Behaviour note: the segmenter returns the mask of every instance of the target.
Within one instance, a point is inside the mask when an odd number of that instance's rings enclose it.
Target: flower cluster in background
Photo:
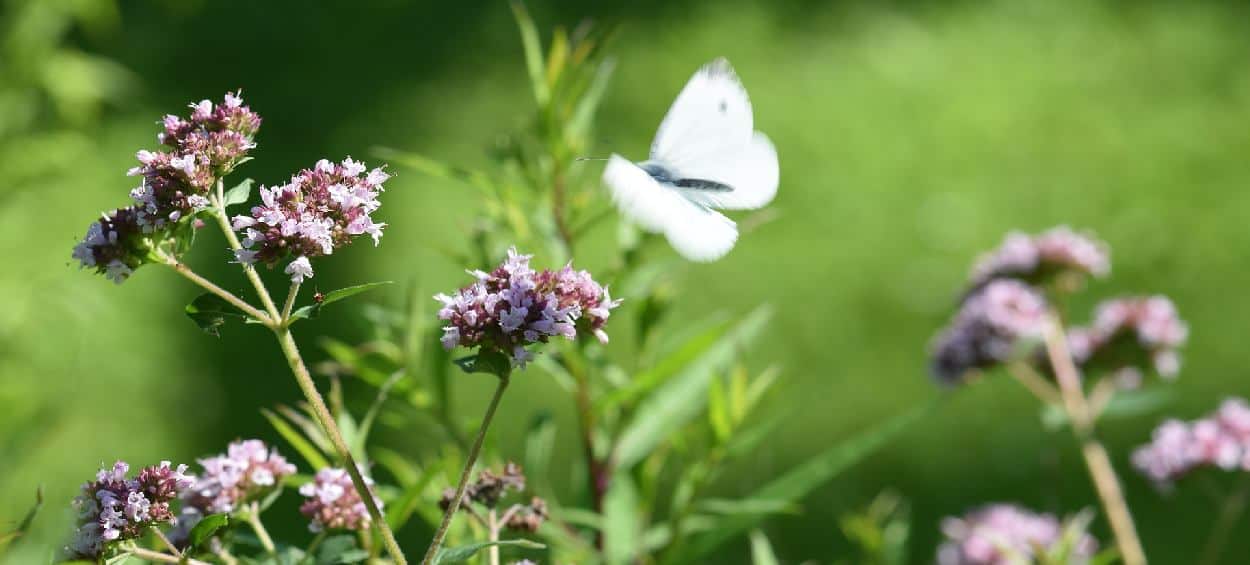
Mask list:
[[[936,336],[931,346],[931,372],[941,383],[959,383],[972,371],[987,369],[1014,360],[1027,360],[1044,373],[1051,373],[1048,357],[1036,345],[1043,330],[1048,309],[1064,302],[1062,295],[1078,289],[1085,278],[1105,276],[1110,270],[1110,253],[1106,243],[1061,225],[1034,236],[1012,231],[997,249],[981,257],[975,266],[959,310],[951,323]],[[1069,328],[1067,335],[1072,358],[1083,372],[1111,377],[1121,389],[1137,388],[1148,371],[1170,379],[1180,373],[1179,349],[1187,340],[1188,328],[1172,302],[1164,296],[1109,299],[1097,307],[1094,321],[1086,327]]]
[[[107,214],[89,227],[86,235],[74,249],[73,256],[84,268],[92,268],[119,284],[147,259],[145,246],[137,240],[140,235],[158,235],[210,205],[209,197],[218,180],[241,162],[255,145],[253,139],[262,119],[245,105],[239,95],[227,93],[220,105],[207,100],[192,104],[189,119],[167,114],[162,123],[163,129],[157,140],[167,147],[166,151],[140,150],[136,156],[141,165],[129,169],[128,175],[142,177],[142,183],[129,193],[134,204]]]
[[[1083,530],[1079,522],[1063,523],[1053,515],[1036,513],[1018,506],[1000,503],[988,505],[959,518],[951,517],[943,520],[941,528],[947,540],[939,547],[936,560],[939,565],[1001,565],[1038,562],[1037,557],[1056,551],[1067,551],[1060,559],[1048,562],[1077,564],[1087,562],[1097,552],[1098,542]],[[1065,540],[1071,545],[1063,548]],[[1071,536],[1075,539],[1064,539]]]
[[[99,470],[95,480],[83,484],[81,495],[75,499],[74,504],[78,512],[78,526],[75,536],[66,549],[71,556],[93,558],[100,556],[108,543],[117,541],[142,537],[148,527],[164,523],[170,523],[175,519],[170,505],[182,490],[191,485],[191,478],[185,474],[186,465],[174,467],[167,461],[158,465],[143,468],[134,479],[126,478],[130,465],[119,460],[110,468]]]
[[[481,516],[476,513],[473,504],[478,504],[491,511],[499,506],[500,501],[508,495],[509,491],[519,493],[525,490],[526,478],[521,467],[515,463],[507,462],[501,472],[497,473],[489,469],[485,469],[480,472],[477,481],[468,484],[459,509],[481,521]],[[547,503],[541,497],[532,497],[527,504],[517,503],[510,506],[499,516],[499,524],[506,528],[517,531],[535,532],[549,516]],[[455,489],[449,488],[444,490],[439,505],[446,512],[455,496]]]
[[[1043,332],[1046,316],[1046,300],[1029,285],[1010,279],[1002,279],[988,283],[966,299],[950,325],[938,335],[932,348],[932,372],[942,383],[957,383],[970,371],[989,367],[1009,360],[1018,353],[1018,344],[1022,340],[1039,338]]]
[[[299,493],[306,498],[299,511],[310,519],[309,530],[315,532],[338,529],[360,531],[368,529],[372,522],[368,509],[356,490],[350,476],[346,470],[338,468],[324,468],[317,472],[313,482],[300,486]],[[379,509],[384,505],[374,492],[374,500]],[[373,481],[366,475],[365,482],[373,490]]]
[[[233,228],[245,235],[236,258],[241,263],[261,263],[272,266],[289,255],[295,259],[284,269],[296,283],[314,275],[309,258],[332,254],[335,249],[349,244],[357,236],[368,234],[378,245],[385,224],[374,222],[371,214],[381,206],[378,198],[389,175],[380,167],[370,171],[364,164],[349,157],[338,164],[322,159],[313,168],[303,170],[293,176],[287,184],[260,189],[262,205],[252,208],[249,215],[238,215],[233,218]]]
[[[997,278],[1015,278],[1037,283],[1050,276],[1068,273],[1102,277],[1110,272],[1110,253],[1107,245],[1091,236],[1077,233],[1066,226],[1057,226],[1035,236],[1013,231],[1007,235],[1000,247],[979,259],[973,269],[971,279],[974,287],[979,287]]]
[[[232,512],[242,503],[262,496],[278,486],[284,478],[295,473],[297,469],[274,449],[269,449],[262,440],[253,439],[233,442],[228,445],[227,452],[198,460],[203,470],[183,496],[184,503],[204,514]]]
[[[1199,468],[1215,468],[1227,471],[1250,471],[1250,404],[1239,398],[1231,398],[1223,402],[1215,412],[1192,422],[1185,422],[1173,419],[1165,422],[1154,431],[1151,442],[1135,450],[1132,457],[1134,468],[1158,483],[1169,483]]]
[[[1145,361],[1159,375],[1165,378],[1175,378],[1180,368],[1180,356],[1178,350],[1188,339],[1188,325],[1180,318],[1172,301],[1164,296],[1116,298],[1100,303],[1096,309],[1094,321],[1089,327],[1074,328],[1069,331],[1069,346],[1075,360],[1081,365],[1100,364],[1115,372],[1120,380],[1130,384],[1141,381],[1147,367],[1139,367],[1138,359],[1144,351],[1146,357]]]
[[[530,266],[531,255],[520,255],[514,248],[509,250],[507,259],[489,274],[479,271],[471,273],[479,280],[451,296],[440,294],[434,297],[444,304],[438,317],[448,323],[443,329],[442,343],[448,349],[460,346],[496,350],[510,355],[514,365],[523,367],[534,355],[525,348],[530,344],[547,342],[550,337],[558,336],[573,339],[577,337],[579,320],[583,328],[604,343],[609,339],[603,328],[609,318],[611,310],[620,304],[620,300],[612,300],[607,289],[601,286],[585,271],[574,271],[570,265],[558,271],[535,271]]]

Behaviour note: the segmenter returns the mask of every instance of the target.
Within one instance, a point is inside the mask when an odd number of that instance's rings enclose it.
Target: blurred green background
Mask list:
[[[1062,223],[1094,230],[1113,246],[1113,276],[1092,286],[1083,305],[1122,292],[1161,292],[1173,297],[1193,331],[1172,402],[1161,410],[1103,426],[1148,552],[1156,563],[1188,563],[1204,539],[1215,509],[1193,484],[1161,495],[1128,468],[1128,453],[1166,413],[1192,418],[1228,395],[1250,395],[1243,331],[1250,314],[1250,251],[1250,8],[1218,2],[728,2],[529,2],[542,29],[591,17],[623,26],[612,49],[620,63],[600,115],[597,150],[643,158],[658,120],[695,68],[719,54],[731,59],[751,94],[758,128],[775,140],[783,169],[775,221],[750,234],[720,263],[685,266],[678,310],[692,320],[720,310],[741,315],[763,301],[776,305],[773,327],[747,357],[755,368],[781,362],[785,381],[768,409],[790,413],[777,436],[715,486],[720,497],[745,491],[836,441],[940,394],[925,374],[927,340],[946,319],[973,257],[1014,228],[1035,230]],[[257,410],[299,395],[276,348],[260,327],[235,328],[219,340],[204,336],[182,315],[182,307],[198,291],[166,271],[146,268],[121,287],[76,269],[68,255],[96,213],[125,204],[134,150],[154,147],[158,116],[238,87],[264,119],[255,158],[241,173],[272,184],[321,157],[378,160],[369,149],[388,145],[459,163],[484,166],[493,136],[517,126],[531,108],[519,43],[507,4],[362,0],[346,3],[6,1],[0,7],[0,238],[0,408],[0,523],[19,519],[42,484],[49,499],[31,537],[10,560],[37,563],[69,533],[69,499],[102,462],[190,461],[242,436],[278,441]],[[913,502],[913,562],[931,561],[940,518],[988,501],[1015,501],[1043,510],[1071,513],[1095,501],[1070,435],[1043,430],[1035,401],[1009,378],[991,378],[952,394],[924,424],[805,501],[802,514],[771,519],[765,529],[784,561],[830,561],[850,555],[835,518],[891,487]],[[457,287],[465,277],[438,249],[460,247],[476,201],[468,188],[395,167],[380,214],[390,225],[381,247],[356,246],[319,263],[315,284],[326,289],[367,280],[394,279],[436,291]],[[520,456],[525,422],[539,409],[557,414],[565,457],[577,454],[570,402],[538,371],[517,378],[493,432],[500,452]],[[218,235],[202,239],[188,262],[235,290],[245,285]],[[353,308],[343,308],[296,330],[314,361],[316,335],[357,338],[367,330]],[[490,383],[466,378],[459,396],[467,415],[476,415]],[[1225,562],[1243,563],[1250,538],[1236,535]],[[603,267],[592,245],[576,257],[583,268]],[[424,450],[422,429],[390,433]],[[745,540],[722,555],[724,562],[746,562]],[[303,530],[293,506],[279,533]],[[1105,521],[1094,531],[1110,544]]]

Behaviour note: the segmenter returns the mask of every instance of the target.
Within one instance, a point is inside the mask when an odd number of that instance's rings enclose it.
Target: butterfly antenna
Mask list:
[[[611,160],[608,158],[599,158],[583,157],[575,158],[575,161],[604,161]]]

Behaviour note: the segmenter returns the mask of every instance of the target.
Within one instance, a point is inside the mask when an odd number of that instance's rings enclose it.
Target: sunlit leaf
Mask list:
[[[209,540],[218,530],[229,525],[230,519],[229,515],[224,513],[206,515],[192,528],[188,535],[188,542],[192,548],[197,548]]]
[[[846,440],[839,442],[796,466],[746,497],[750,499],[778,501],[796,503],[812,491],[828,482],[897,437],[911,425],[932,411],[940,401],[940,397],[932,402],[890,419]],[[743,515],[728,518],[720,523],[719,527],[700,536],[687,545],[676,562],[696,562],[725,542],[756,526],[765,515]]]
[[[511,4],[520,33],[525,54],[525,61],[536,102],[541,107],[546,105],[550,97],[549,90],[544,79],[544,57],[537,27],[521,0],[512,0]]]
[[[293,428],[288,422],[269,410],[262,407],[261,411],[264,416],[275,429],[309,464],[314,469],[319,469],[331,466],[328,461],[318,449],[312,445],[307,438]]]
[[[750,540],[752,559],[752,565],[779,565],[779,561],[776,556],[771,544],[763,532],[757,529],[750,532]]]
[[[640,461],[657,446],[694,417],[704,407],[707,397],[705,389],[716,371],[723,369],[746,343],[754,339],[763,329],[771,315],[771,309],[766,306],[755,310],[684,368],[680,373],[664,383],[642,401],[629,423],[620,434],[615,454],[619,468],[628,468]]]
[[[245,203],[249,200],[254,182],[253,179],[247,178],[227,191],[224,196],[224,206],[228,206]]]
[[[301,307],[291,314],[291,319],[312,318],[316,318],[323,307],[336,302],[377,287],[392,284],[393,281],[381,281],[379,282],[367,283],[344,288],[331,291],[323,294],[322,300],[313,304]]]

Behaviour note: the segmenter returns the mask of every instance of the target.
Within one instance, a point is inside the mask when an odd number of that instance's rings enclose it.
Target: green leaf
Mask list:
[[[511,4],[521,37],[525,56],[526,65],[536,102],[541,107],[546,105],[550,97],[550,93],[544,75],[544,57],[537,27],[523,4],[520,0],[513,0]]]
[[[639,495],[631,477],[625,473],[615,475],[603,500],[603,527],[605,560],[610,565],[632,563],[637,555],[642,534],[641,521],[639,514]]]
[[[470,374],[479,373],[491,374],[502,378],[508,376],[511,371],[511,362],[509,358],[500,352],[494,350],[482,351],[475,355],[452,361],[463,371]]]
[[[332,303],[339,301],[379,286],[387,285],[393,283],[393,281],[381,281],[379,282],[367,283],[335,290],[325,293],[321,301],[313,304],[301,307],[291,314],[291,319],[294,320],[304,318],[312,319],[318,316],[321,308]]]
[[[747,499],[705,499],[694,504],[697,509],[708,514],[725,515],[758,515],[781,514],[797,514],[799,509],[796,503],[782,500],[745,498]]]
[[[703,407],[707,399],[706,388],[716,371],[723,370],[744,345],[755,338],[762,330],[771,316],[771,309],[763,305],[751,313],[709,348],[688,364],[682,372],[666,382],[642,400],[632,419],[622,432],[615,453],[619,468],[626,469],[640,461],[670,435],[694,418]]]
[[[249,200],[254,182],[253,179],[247,178],[227,191],[224,196],[224,206],[228,207],[232,205],[245,203]]]
[[[228,526],[230,519],[228,514],[221,513],[219,514],[211,514],[204,517],[194,526],[188,535],[188,542],[192,548],[197,548],[210,539],[219,529]]]
[[[275,429],[309,464],[314,470],[329,467],[329,463],[320,451],[306,438],[292,427],[289,423],[270,410],[262,408],[261,411],[264,416]]]
[[[219,296],[209,293],[205,293],[198,296],[185,307],[185,313],[203,331],[216,337],[220,337],[219,327],[223,325],[230,319],[236,319],[242,321],[253,321]]]
[[[757,529],[750,532],[750,541],[753,565],[779,565],[779,562],[769,541],[762,531]]]
[[[530,424],[525,441],[525,468],[531,479],[531,487],[540,492],[549,492],[548,470],[554,449],[557,430],[555,421],[549,412],[543,411],[535,415]]]
[[[594,114],[597,109],[606,89],[615,68],[615,59],[607,58],[597,65],[596,72],[588,89],[578,102],[573,114],[566,127],[566,134],[570,139],[579,140],[589,133]]]
[[[855,436],[834,445],[805,461],[746,497],[750,499],[797,503],[810,492],[821,486],[873,453],[898,436],[911,425],[932,411],[944,397],[937,397],[934,401],[886,421]],[[754,527],[765,516],[761,515],[743,515],[726,518],[718,527],[693,541],[675,562],[696,562],[725,542]]]
[[[723,444],[732,436],[733,426],[726,398],[725,388],[721,379],[714,376],[709,383],[707,399],[709,422],[716,439],[717,444]]]
[[[595,403],[595,411],[609,410],[620,405],[632,403],[671,378],[683,368],[714,347],[729,332],[729,324],[719,321],[706,331],[699,332],[681,343],[675,350],[661,358],[648,369],[635,376],[628,386],[612,392]]]
[[[458,563],[465,562],[476,554],[479,550],[494,546],[508,546],[532,549],[543,549],[547,546],[540,543],[524,539],[515,539],[511,540],[505,540],[480,542],[452,548],[442,548],[431,562],[436,565],[443,563]]]
[[[355,535],[336,535],[324,539],[317,549],[315,559],[315,565],[339,565],[359,563],[369,559],[369,553],[357,547]]]

